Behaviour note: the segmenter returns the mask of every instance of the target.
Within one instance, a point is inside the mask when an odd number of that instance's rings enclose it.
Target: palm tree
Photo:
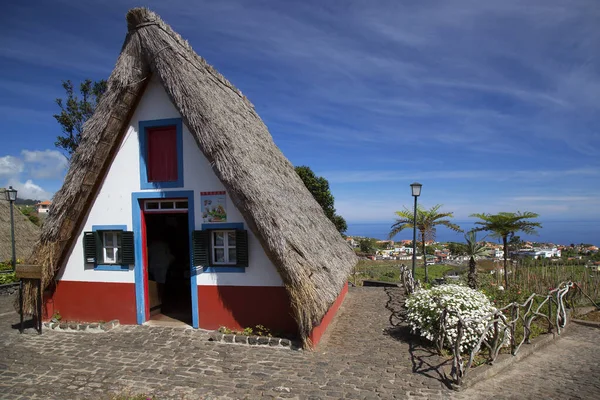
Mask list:
[[[468,286],[474,289],[478,289],[478,284],[476,264],[476,258],[485,256],[489,255],[490,251],[486,246],[483,240],[479,242],[477,240],[477,236],[476,232],[472,230],[468,232],[464,235],[466,243],[463,248],[464,250],[464,254],[469,257],[469,265],[468,282]]]
[[[518,212],[514,213],[510,212],[501,212],[497,214],[492,214],[480,213],[472,214],[471,217],[475,217],[481,220],[474,223],[482,226],[474,229],[476,231],[487,231],[492,232],[492,236],[502,239],[504,254],[504,278],[505,288],[509,289],[508,278],[508,270],[507,266],[508,252],[508,240],[514,236],[516,232],[523,232],[526,234],[537,234],[536,228],[541,228],[541,223],[527,220],[537,218],[538,214],[526,211],[522,213]]]
[[[428,275],[426,253],[425,249],[427,240],[434,240],[436,235],[436,225],[443,225],[450,229],[456,231],[461,231],[460,227],[444,218],[453,218],[453,212],[438,213],[443,204],[438,204],[427,210],[418,205],[417,210],[417,216],[416,229],[420,232],[425,271],[425,282],[428,282]],[[389,238],[391,239],[400,232],[405,229],[413,229],[414,225],[414,210],[404,207],[403,211],[396,211],[396,215],[399,217],[392,226]]]

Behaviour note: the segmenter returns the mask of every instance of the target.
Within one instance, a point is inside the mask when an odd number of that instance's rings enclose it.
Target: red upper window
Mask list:
[[[177,181],[178,177],[177,146],[176,126],[168,126],[166,127],[147,128],[146,134],[147,146],[147,174],[148,182],[156,182]]]

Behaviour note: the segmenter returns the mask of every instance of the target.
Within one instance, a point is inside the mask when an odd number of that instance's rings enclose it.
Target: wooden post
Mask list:
[[[37,281],[38,291],[37,307],[35,319],[35,327],[40,335],[42,332],[42,280],[41,282],[42,274],[42,267],[39,265],[27,265],[21,264],[16,267],[15,272],[15,276],[20,279],[19,299],[20,313],[20,333],[23,333],[24,328],[23,325],[24,314],[23,305],[23,295],[24,279],[35,281]]]

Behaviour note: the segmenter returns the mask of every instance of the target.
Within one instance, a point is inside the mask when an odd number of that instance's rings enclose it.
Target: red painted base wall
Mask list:
[[[290,302],[287,292],[284,287],[225,286],[198,286],[198,296],[199,328],[214,330],[222,326],[234,329],[241,329],[258,325],[263,325],[275,332],[297,334],[297,325],[292,316]]]
[[[339,308],[343,302],[348,290],[348,283],[346,283],[342,289],[338,297],[323,318],[318,326],[314,327],[312,331],[309,336],[313,347],[317,346],[326,330],[336,314]]]
[[[136,324],[135,285],[130,283],[87,282],[70,281],[58,281],[55,291],[45,301],[45,319],[49,319],[58,311],[64,321],[74,321],[89,322],[106,321],[117,319],[123,324]]]

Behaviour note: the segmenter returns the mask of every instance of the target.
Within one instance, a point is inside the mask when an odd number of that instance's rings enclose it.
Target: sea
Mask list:
[[[559,245],[565,245],[585,243],[600,246],[600,220],[570,221],[539,221],[543,226],[537,230],[539,235],[527,235],[520,233],[516,233],[524,240],[542,243],[551,243]],[[388,239],[388,237],[393,221],[388,222],[347,222],[348,228],[345,235],[368,237],[384,240]],[[441,242],[464,242],[464,233],[457,233],[447,228],[437,226],[436,241]],[[461,227],[466,232],[478,226],[472,221],[451,221]],[[409,229],[397,234],[394,240],[412,240],[413,232]],[[480,232],[477,239],[481,239],[485,236],[490,234],[486,232]],[[493,241],[498,241],[497,239],[488,237],[486,240]]]

